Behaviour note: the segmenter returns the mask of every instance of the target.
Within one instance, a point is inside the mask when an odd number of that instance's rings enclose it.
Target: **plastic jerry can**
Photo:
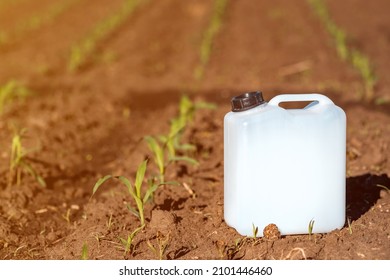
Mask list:
[[[320,94],[282,94],[271,99],[268,103],[264,101],[261,92],[251,92],[232,98],[232,111],[226,114],[224,120],[224,217],[227,224],[237,230],[242,235],[253,236],[253,227],[258,227],[260,237],[268,224],[275,224],[282,235],[308,233],[310,223],[312,233],[323,233],[342,228],[345,222],[346,186],[346,118],[344,111],[325,96]],[[278,105],[282,102],[291,102],[294,101],[313,101],[303,109],[284,109]]]

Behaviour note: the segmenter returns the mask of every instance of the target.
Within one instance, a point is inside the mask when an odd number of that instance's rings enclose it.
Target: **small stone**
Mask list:
[[[270,241],[274,241],[280,239],[281,235],[279,230],[277,226],[274,224],[269,224],[264,228],[263,233],[264,238]]]

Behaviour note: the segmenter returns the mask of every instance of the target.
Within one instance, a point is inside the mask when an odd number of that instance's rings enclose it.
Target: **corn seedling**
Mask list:
[[[364,96],[367,101],[371,101],[373,98],[375,84],[376,86],[377,79],[370,61],[368,57],[358,50],[357,49],[348,47],[347,40],[347,36],[345,32],[335,23],[331,17],[324,1],[322,0],[308,0],[308,2],[312,7],[322,22],[328,32],[332,37],[335,43],[336,49],[339,56],[342,60],[347,61],[358,71],[360,75],[363,80],[365,91],[365,96]]]
[[[168,149],[172,157],[176,156],[176,149],[184,151],[195,150],[194,146],[190,144],[181,144],[181,138],[183,133],[186,128],[192,121],[197,110],[202,109],[214,109],[216,108],[215,104],[204,102],[193,102],[185,95],[183,95],[180,101],[179,106],[179,115],[171,120],[171,123],[169,136],[172,140],[167,142]]]
[[[196,80],[200,80],[203,78],[204,72],[206,66],[209,61],[212,49],[214,39],[220,30],[222,23],[223,16],[225,12],[228,0],[214,0],[214,8],[211,20],[203,36],[200,48],[200,61],[199,65],[195,68],[194,73],[194,77]]]
[[[350,234],[352,235],[353,232],[352,227],[351,220],[349,216],[347,219],[348,229]]]
[[[141,0],[124,0],[124,1],[120,9],[114,14],[106,18],[102,21],[98,23],[92,31],[83,39],[78,43],[74,45],[71,49],[70,55],[68,63],[68,69],[71,71],[76,71],[86,63],[88,58],[95,50],[100,41],[104,40],[106,38],[117,28],[124,23],[127,18],[132,14],[136,7],[140,4]]]
[[[22,173],[24,172],[31,175],[42,187],[46,187],[46,182],[36,171],[31,164],[27,156],[28,153],[22,145],[22,140],[25,130],[23,130],[19,133],[15,133],[12,139],[11,149],[11,153],[9,169],[8,187],[11,187],[16,179],[16,185],[19,186],[21,182],[22,177]]]
[[[173,162],[180,161],[184,161],[197,166],[198,162],[194,159],[187,156],[177,156],[179,150],[184,152],[185,151],[195,150],[195,146],[187,143],[183,144],[181,140],[183,134],[188,125],[193,119],[195,112],[199,109],[214,109],[215,105],[210,103],[202,102],[192,102],[187,96],[183,96],[180,101],[179,108],[179,115],[170,121],[170,129],[168,134],[159,136],[158,139],[151,136],[146,136],[145,139],[149,148],[152,152],[154,160],[158,168],[160,182],[164,182],[164,179],[167,167]]]
[[[81,260],[88,260],[88,247],[86,242],[84,242],[82,248],[81,256]]]
[[[216,246],[219,253],[220,259],[228,259],[226,260],[240,259],[245,255],[244,251],[242,255],[238,255],[244,244],[245,244],[246,238],[239,238],[235,240],[233,245],[228,245],[226,242],[219,240],[215,242],[215,246]]]
[[[146,191],[142,194],[141,188],[143,183],[147,165],[147,160],[144,160],[139,166],[137,170],[136,177],[134,185],[130,182],[130,180],[123,176],[116,176],[108,175],[98,180],[93,189],[92,195],[96,194],[95,193],[103,183],[112,178],[117,179],[124,185],[125,185],[131,197],[134,201],[136,205],[137,209],[132,208],[129,203],[127,206],[131,213],[138,217],[141,223],[141,227],[145,225],[144,210],[144,204],[148,202],[152,198],[154,193],[163,183],[158,184],[151,180],[148,181],[148,187]]]
[[[310,239],[313,233],[314,223],[315,221],[312,219],[309,223],[308,227],[309,239]]]
[[[189,157],[181,156],[182,157],[174,156],[174,157],[167,153],[167,142],[163,142],[160,144],[154,137],[150,136],[146,136],[145,139],[147,142],[149,148],[152,152],[154,161],[158,168],[159,172],[159,183],[163,183],[165,179],[165,175],[167,167],[172,163],[176,161],[184,161],[194,165],[199,164],[196,160]]]
[[[4,85],[0,85],[0,114],[4,112],[5,106],[13,100],[19,98],[23,98],[29,95],[31,92],[27,87],[23,86],[20,82],[13,80],[9,81]]]
[[[255,228],[255,226],[252,222],[252,228],[253,238],[256,239],[258,234],[258,227],[256,226]]]
[[[120,238],[120,241],[124,249],[124,254],[131,253],[133,249],[133,245],[132,244],[134,239],[138,232],[144,228],[144,225],[142,225],[134,230],[133,232],[128,235],[126,239],[122,238]]]
[[[166,251],[169,245],[170,240],[170,236],[169,232],[166,236],[161,233],[162,232],[157,232],[156,239],[157,244],[156,248],[150,241],[151,240],[147,240],[147,244],[149,248],[156,256],[159,260],[162,260],[166,258]]]

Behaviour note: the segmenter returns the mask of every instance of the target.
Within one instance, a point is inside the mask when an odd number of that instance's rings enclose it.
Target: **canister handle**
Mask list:
[[[271,99],[268,103],[270,105],[279,106],[279,103],[284,102],[305,101],[316,101],[321,105],[325,105],[334,104],[329,98],[321,94],[315,93],[310,93],[308,94],[284,94],[278,95]]]

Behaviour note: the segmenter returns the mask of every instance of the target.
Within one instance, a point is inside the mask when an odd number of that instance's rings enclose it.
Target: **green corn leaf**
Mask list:
[[[42,187],[46,187],[47,186],[45,180],[40,175],[36,174],[36,179],[38,182]]]
[[[134,198],[135,194],[131,183],[126,177],[122,176],[117,176],[114,178],[116,178],[122,182],[127,188],[131,196],[132,195]]]
[[[128,235],[127,239],[121,238],[121,237],[119,238],[125,250],[125,254],[130,251],[132,242],[132,239],[130,235]]]
[[[170,158],[170,161],[184,161],[193,165],[198,165],[199,163],[199,162],[192,158],[184,156],[179,156],[181,157],[174,157]]]
[[[150,149],[154,154],[154,158],[155,162],[159,168],[160,174],[163,174],[164,172],[164,155],[163,151],[161,147],[156,140],[156,139],[150,136],[146,136],[145,139],[147,142]]]
[[[171,122],[170,131],[165,143],[168,149],[169,155],[170,157],[174,157],[176,154],[176,146],[179,144],[182,132],[183,131],[185,127],[185,123],[183,122],[181,118],[175,118],[171,120]]]
[[[147,245],[152,252],[156,255],[158,255],[158,253],[156,249],[151,243],[148,239],[147,241]]]
[[[141,211],[143,214],[143,203],[141,199],[137,197],[134,197],[135,202],[136,202],[139,213],[141,214]]]
[[[133,239],[137,233],[145,227],[145,225],[143,225],[139,227],[134,230],[130,235],[131,239]]]
[[[171,139],[178,135],[183,130],[185,126],[185,122],[180,118],[174,118],[176,119],[172,119],[171,122],[169,137]]]
[[[86,243],[84,242],[82,247],[81,260],[88,260],[88,248]]]
[[[147,190],[145,194],[143,199],[143,203],[146,203],[153,194],[157,189],[159,186],[158,184],[154,184],[150,186]]]
[[[256,238],[257,238],[258,231],[258,227],[256,226],[252,223],[252,227],[253,237]]]
[[[120,237],[119,240],[121,241],[122,245],[126,246],[127,244],[128,243],[126,239]]]
[[[177,148],[183,151],[194,151],[196,150],[196,146],[191,144],[187,144],[189,143],[185,144],[184,144],[177,146]]]
[[[161,143],[167,143],[168,139],[168,137],[164,135],[160,135],[158,138]]]
[[[147,160],[144,160],[139,166],[137,170],[135,184],[135,188],[137,197],[140,198],[141,196],[141,188],[144,177],[146,170],[147,164]]]
[[[209,109],[213,110],[217,108],[217,105],[213,103],[203,102],[198,102],[194,104],[195,109]]]
[[[192,110],[193,106],[193,105],[192,101],[188,98],[189,97],[185,95],[181,98],[179,107],[180,115],[182,116],[188,114],[188,112]]]
[[[44,179],[36,172],[30,164],[24,161],[21,162],[25,168],[37,181],[42,187],[46,187],[46,183]]]
[[[140,217],[139,213],[136,211],[138,210],[136,210],[130,206],[131,205],[127,203],[126,206],[129,211],[139,219]]]
[[[92,195],[94,195],[97,190],[98,190],[101,185],[109,179],[112,178],[112,175],[108,175],[104,176],[105,177],[99,179],[94,186],[93,189]]]
[[[20,163],[19,163],[30,175],[36,179],[41,186],[46,187],[46,183],[44,181],[42,177],[40,177],[30,164],[24,161],[25,160],[20,160]]]

